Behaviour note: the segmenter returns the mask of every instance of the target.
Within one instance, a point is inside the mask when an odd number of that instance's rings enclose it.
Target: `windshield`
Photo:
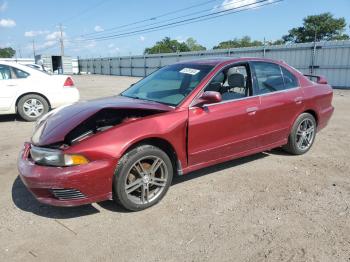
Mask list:
[[[45,74],[49,75],[51,74],[46,71],[41,70],[37,67],[36,66],[36,65],[25,64],[27,65],[24,65],[30,68]]]
[[[132,86],[121,94],[123,96],[154,101],[173,106],[177,106],[201,81],[214,67],[209,65],[189,64],[174,64],[163,68],[146,77]]]

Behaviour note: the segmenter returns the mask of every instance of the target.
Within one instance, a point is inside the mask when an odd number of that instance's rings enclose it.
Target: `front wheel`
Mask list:
[[[139,211],[154,205],[162,199],[166,193],[171,183],[173,175],[173,167],[169,157],[163,150],[151,145],[142,145],[126,153],[120,160],[115,173],[114,182],[114,199],[125,208],[132,211]]]
[[[292,154],[296,155],[300,155],[306,153],[312,146],[315,139],[316,133],[316,127],[317,127],[315,119],[311,114],[307,113],[303,113],[298,117],[293,126],[290,134],[288,140],[288,144],[283,147],[284,150]]]

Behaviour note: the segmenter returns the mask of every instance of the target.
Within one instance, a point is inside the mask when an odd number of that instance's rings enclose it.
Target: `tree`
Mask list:
[[[188,38],[185,42],[185,43],[190,50],[191,51],[201,51],[206,50],[206,47],[203,46],[197,43],[197,41],[193,38],[192,37]]]
[[[285,41],[282,39],[277,39],[279,40],[269,41],[268,40],[267,45],[281,45],[285,44]]]
[[[245,47],[262,46],[263,44],[261,41],[255,40],[253,42],[249,36],[245,36],[241,38],[235,38],[232,40],[225,41],[221,42],[216,46],[213,47],[213,49],[221,49],[236,48]]]
[[[153,47],[147,48],[144,50],[144,54],[149,54],[166,53],[183,52],[190,51],[189,47],[184,43],[180,42],[176,40],[172,40],[170,37],[166,37],[162,40],[157,42],[156,43]]]
[[[345,18],[334,18],[332,14],[328,12],[317,15],[313,15],[309,16],[303,19],[303,26],[299,27],[293,28],[289,30],[288,35],[282,36],[283,40],[287,42],[300,43],[325,40],[327,41],[332,40],[344,40],[349,39],[348,35],[344,33],[346,27],[346,23]]]
[[[0,48],[0,58],[10,58],[14,56],[16,52],[13,48],[9,47],[5,47],[7,48]]]

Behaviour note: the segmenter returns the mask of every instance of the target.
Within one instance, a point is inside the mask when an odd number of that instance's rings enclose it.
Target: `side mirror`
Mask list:
[[[217,103],[222,101],[222,97],[220,93],[219,92],[211,91],[205,91],[207,92],[202,93],[199,97],[195,99],[193,106],[197,106],[200,107],[206,104],[208,104]]]

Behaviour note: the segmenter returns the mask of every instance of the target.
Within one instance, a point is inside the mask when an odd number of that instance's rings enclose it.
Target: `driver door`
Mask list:
[[[250,97],[252,85],[250,70],[248,63],[244,65],[246,72],[245,83],[239,82],[236,84],[241,86],[226,88],[219,88],[215,91],[220,91],[222,96],[225,100],[215,104],[205,105],[202,107],[190,107],[189,112],[188,143],[188,157],[190,166],[218,160],[225,160],[248,153],[257,147],[257,135],[255,127],[256,120],[256,116],[259,112],[260,101],[259,97]],[[236,74],[242,73],[227,67],[216,75],[224,74],[223,82],[221,86],[225,87],[227,81],[229,72],[232,71]],[[229,89],[235,90],[240,89],[248,89],[244,92],[240,95],[233,92],[227,93]],[[212,81],[217,81],[218,77],[214,77]],[[212,88],[211,82],[206,88]],[[242,69],[242,64],[238,66]],[[218,86],[217,82],[214,86]]]

